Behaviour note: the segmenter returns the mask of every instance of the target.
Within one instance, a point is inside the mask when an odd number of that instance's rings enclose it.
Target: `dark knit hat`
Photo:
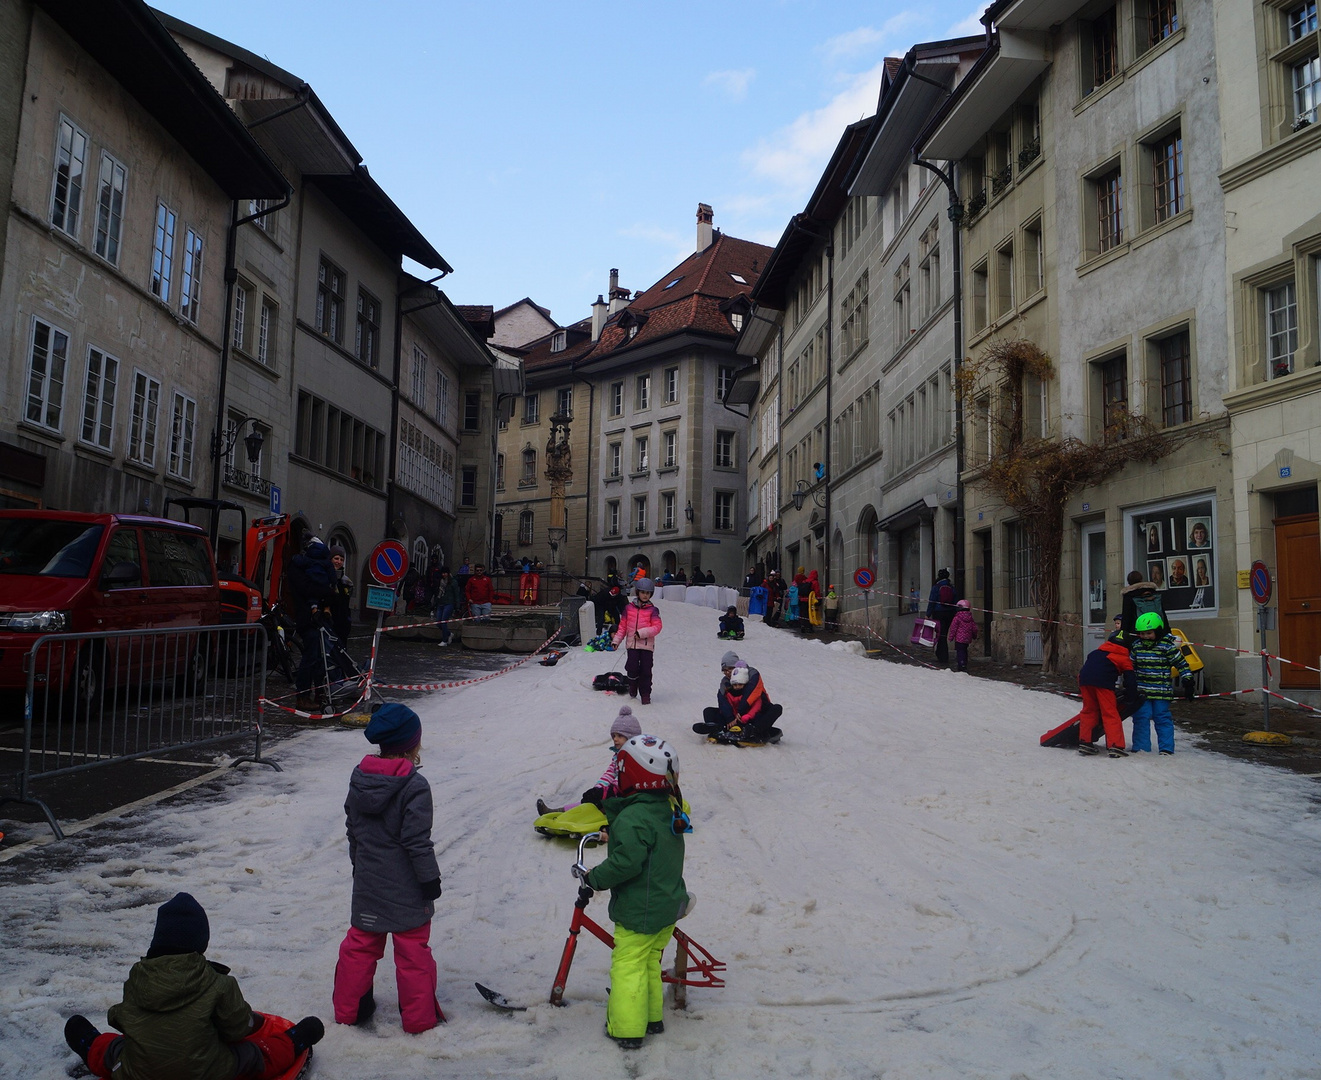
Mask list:
[[[421,739],[420,718],[412,709],[402,703],[386,703],[376,709],[364,732],[366,738],[386,752],[406,752],[420,745]]]
[[[346,550],[341,544],[332,544],[329,549],[331,557],[338,556],[345,559],[347,556]]]
[[[720,662],[722,669],[731,669],[738,663],[740,658],[735,652],[731,650],[724,653]]]
[[[622,705],[610,729],[610,735],[619,734],[628,737],[638,736],[642,734],[640,724],[629,705]]]
[[[205,953],[209,943],[209,921],[204,909],[190,893],[180,892],[158,908],[154,935],[148,953],[148,957],[196,952]]]

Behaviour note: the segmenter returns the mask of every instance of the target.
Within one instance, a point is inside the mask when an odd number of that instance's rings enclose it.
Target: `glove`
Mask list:
[[[581,803],[588,803],[598,807],[602,804],[603,791],[600,787],[594,786],[583,793],[581,799]]]
[[[442,892],[440,878],[421,883],[421,887],[424,900],[429,901],[433,901],[440,897]]]
[[[1194,679],[1190,678],[1184,678],[1183,683],[1184,695],[1187,701],[1193,701],[1195,697]]]

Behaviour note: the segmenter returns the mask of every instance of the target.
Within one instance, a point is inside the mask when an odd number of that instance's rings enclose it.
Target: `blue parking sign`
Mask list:
[[[281,489],[273,484],[270,488],[270,514],[275,515],[281,513]]]

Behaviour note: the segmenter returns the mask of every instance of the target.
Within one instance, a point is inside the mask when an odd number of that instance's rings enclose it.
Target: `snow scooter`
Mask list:
[[[662,973],[662,981],[674,985],[674,1007],[681,1009],[686,1007],[686,986],[723,988],[726,982],[718,973],[726,971],[725,963],[717,960],[703,947],[677,927],[672,937],[677,945],[674,968]],[[564,989],[575,953],[580,932],[585,929],[611,949],[615,946],[613,936],[585,914],[585,910],[594,892],[585,885],[580,885],[568,934],[549,999],[550,1005],[563,1006]],[[499,1008],[510,1011],[521,1011],[527,1007],[513,1004],[503,995],[477,982],[475,986],[487,1001]],[[601,843],[604,839],[600,831],[582,836],[579,842],[576,867],[582,865],[587,843]]]

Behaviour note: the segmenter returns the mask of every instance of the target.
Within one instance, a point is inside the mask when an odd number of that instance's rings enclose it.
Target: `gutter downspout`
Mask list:
[[[826,398],[826,420],[824,437],[825,491],[825,551],[824,566],[825,572],[823,584],[829,592],[830,585],[831,553],[833,539],[832,530],[832,447],[833,363],[834,264],[833,239],[828,239],[825,248],[828,266],[827,273],[826,359],[827,363]],[[824,620],[824,594],[819,597]]]
[[[782,430],[784,409],[783,398],[784,385],[783,378],[783,353],[784,329],[782,321],[777,331],[777,355],[778,361],[776,401],[777,405],[776,428],[777,435],[776,492],[775,518],[776,534],[775,540],[776,560],[776,570],[782,573],[783,568],[782,549],[783,531],[781,509],[783,502],[781,487],[783,464],[783,434]]]

